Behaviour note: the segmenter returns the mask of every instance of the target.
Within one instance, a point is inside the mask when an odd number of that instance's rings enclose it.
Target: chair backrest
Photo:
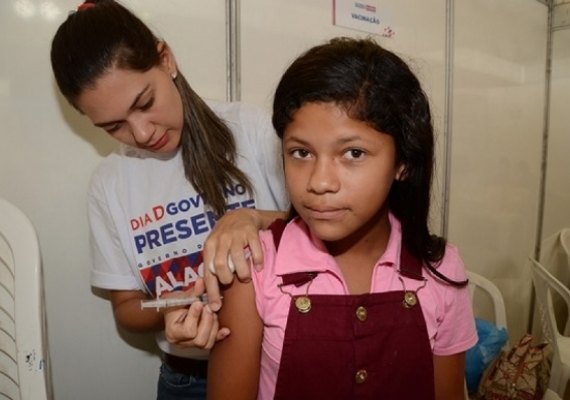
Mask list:
[[[564,228],[542,240],[541,245],[540,259],[536,260],[551,274],[566,287],[570,287],[570,228]],[[567,307],[557,295],[553,299],[554,312],[557,320],[558,327],[566,327],[563,331],[566,335],[570,335],[570,320]]]
[[[483,276],[471,271],[467,271],[467,276],[469,280],[468,288],[470,293],[471,301],[475,315],[478,316],[478,300],[484,300],[483,296],[487,296],[487,302],[490,301],[493,307],[494,321],[493,321],[498,328],[507,328],[507,324],[506,309],[503,296],[497,286],[491,281]]]
[[[553,304],[553,295],[559,296],[567,306],[570,306],[570,290],[564,285],[541,264],[533,258],[529,258],[531,263],[532,277],[536,295],[536,301],[544,339],[552,345],[554,352],[553,368],[560,364],[560,350],[558,344],[563,335],[560,332],[560,328],[558,327]]]
[[[568,338],[561,334],[561,327],[557,324],[556,309],[554,305],[554,298],[561,300],[561,303],[565,304],[567,309],[570,307],[570,290],[551,273],[540,263],[531,257],[530,259],[532,276],[536,297],[536,305],[539,311],[538,315],[544,340],[552,344],[554,355],[552,362],[552,367],[548,387],[554,390],[561,395],[566,391],[566,385],[570,377],[568,369],[568,355],[567,346],[569,345]]]
[[[16,207],[0,197],[0,397],[17,400],[41,400],[51,398],[51,389],[48,359],[42,273],[40,252],[36,232],[29,219]]]
[[[566,307],[567,311],[570,306],[570,290],[546,268],[539,262],[532,258],[529,258],[532,272],[532,281],[534,285],[536,300],[536,305],[539,311],[538,316],[544,340],[552,344],[552,348],[554,351],[549,387],[556,391],[560,394],[565,392],[566,384],[569,377],[567,372],[568,352],[563,350],[568,344],[568,338],[561,333],[562,328],[557,321],[555,302],[557,300]]]
[[[560,234],[560,238],[562,246],[567,256],[570,258],[570,228],[565,228],[561,230]]]
[[[543,400],[562,400],[562,399],[557,393],[550,389],[547,389],[547,390],[544,396]]]
[[[506,309],[503,296],[497,286],[488,279],[481,275],[468,270],[466,273],[469,280],[468,287],[473,311],[476,317],[482,318],[494,323],[499,328],[507,328]],[[487,317],[489,306],[491,304],[493,315],[493,319]],[[465,383],[465,399],[469,398],[467,383]]]

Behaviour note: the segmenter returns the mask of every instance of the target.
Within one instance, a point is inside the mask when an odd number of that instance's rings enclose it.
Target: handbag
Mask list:
[[[482,377],[476,399],[485,400],[541,400],[546,392],[549,383],[553,352],[550,343],[532,344],[533,338],[531,334],[525,334],[513,348],[507,351],[503,351],[495,361],[487,368]]]

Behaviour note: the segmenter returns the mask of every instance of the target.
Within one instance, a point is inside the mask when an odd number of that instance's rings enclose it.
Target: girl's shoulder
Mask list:
[[[466,279],[465,265],[459,251],[458,247],[451,243],[447,243],[444,256],[438,265],[436,265],[437,270],[442,273],[446,276],[451,279],[460,281]]]
[[[277,219],[268,228],[260,231],[259,235],[261,243],[263,247],[264,253],[264,261],[265,259],[265,254],[270,254],[274,255],[279,247],[281,236],[286,228],[287,222],[281,219]]]

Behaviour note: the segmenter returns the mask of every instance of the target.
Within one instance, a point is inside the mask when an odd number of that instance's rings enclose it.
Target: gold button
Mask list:
[[[359,306],[356,311],[356,317],[361,321],[365,321],[367,318],[367,310],[365,307],[361,306]]]
[[[410,308],[414,307],[417,303],[417,298],[414,292],[408,291],[406,291],[404,295],[404,301],[403,303],[405,308]]]
[[[365,382],[368,376],[368,374],[366,370],[364,369],[360,369],[362,370],[358,370],[355,376],[355,381],[357,384],[361,384]]]
[[[306,296],[300,296],[295,299],[295,305],[299,312],[303,313],[307,313],[310,311],[311,307],[311,300]]]

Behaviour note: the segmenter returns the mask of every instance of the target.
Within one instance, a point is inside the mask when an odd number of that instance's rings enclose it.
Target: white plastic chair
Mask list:
[[[544,267],[566,287],[570,287],[570,228],[564,228],[554,234],[544,239],[541,243],[541,250],[539,262]],[[558,326],[566,326],[562,332],[567,336],[570,336],[570,320],[566,306],[557,296],[553,299],[554,308]],[[533,321],[536,323],[539,321]]]
[[[506,328],[507,324],[506,309],[503,296],[498,288],[493,282],[479,274],[471,271],[466,271],[467,277],[469,280],[468,288],[474,313],[476,316],[483,317],[482,315],[478,315],[480,311],[484,309],[486,305],[491,304],[493,309],[494,323],[498,328]],[[467,389],[467,385],[465,385],[465,397],[466,399],[470,398]]]
[[[550,389],[547,389],[547,391],[544,396],[543,399],[544,400],[562,400],[562,398],[555,392]]]
[[[46,326],[40,253],[36,232],[28,218],[16,207],[0,197],[0,398],[14,400],[37,400],[52,399],[51,391],[46,334]]]
[[[490,300],[493,306],[494,320],[495,325],[499,328],[507,328],[507,324],[506,309],[503,296],[497,286],[491,281],[483,276],[471,271],[467,271],[467,275],[469,282],[468,286],[474,313],[477,315],[479,299],[482,299],[484,295]]]
[[[561,243],[564,250],[568,257],[570,257],[570,228],[563,228],[560,233]]]
[[[554,352],[549,388],[563,398],[564,394],[570,375],[570,337],[562,334],[560,329],[557,324],[553,302],[553,293],[561,297],[567,308],[570,307],[570,290],[555,277],[541,264],[534,259],[530,258],[532,274],[536,295],[536,301],[539,313],[544,339],[552,344]]]

